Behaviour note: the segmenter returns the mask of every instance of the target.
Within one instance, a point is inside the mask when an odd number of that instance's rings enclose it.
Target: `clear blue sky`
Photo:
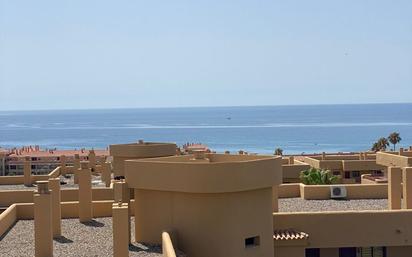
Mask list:
[[[412,1],[347,0],[303,1],[129,1],[24,1],[0,0],[0,110],[135,107],[247,105],[319,104],[328,103],[412,102]]]

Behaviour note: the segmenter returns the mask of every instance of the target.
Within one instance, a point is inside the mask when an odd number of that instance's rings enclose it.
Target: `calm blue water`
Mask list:
[[[0,112],[0,147],[10,147],[28,145],[38,145],[49,148],[55,147],[65,149],[85,147],[104,148],[109,144],[134,142],[141,138],[147,141],[167,141],[182,144],[186,142],[201,142],[218,151],[243,149],[250,152],[271,153],[277,147],[283,148],[285,153],[355,151],[368,149],[377,138],[385,136],[394,131],[400,132],[402,138],[401,145],[407,146],[412,144],[412,104],[383,104],[379,105],[339,105],[303,106],[234,107],[145,109],[87,110],[63,111],[5,112]]]

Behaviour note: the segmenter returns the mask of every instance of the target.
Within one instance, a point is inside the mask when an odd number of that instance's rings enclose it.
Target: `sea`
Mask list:
[[[27,111],[0,111],[0,147],[7,148],[36,145],[49,149],[105,148],[111,144],[136,142],[140,139],[147,141],[174,142],[180,145],[187,143],[201,143],[218,152],[243,150],[251,153],[272,154],[276,148],[282,148],[285,154],[292,154],[330,152],[347,152],[368,150],[379,137],[386,137],[392,132],[399,132],[402,140],[398,146],[407,147],[412,144],[412,103],[399,104],[313,105],[279,106],[214,107],[172,108],[111,109],[79,110]]]

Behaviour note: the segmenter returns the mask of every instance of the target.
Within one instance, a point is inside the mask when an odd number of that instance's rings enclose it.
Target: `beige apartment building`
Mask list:
[[[376,177],[380,177],[385,176],[386,166],[378,164],[376,161],[376,154],[369,152],[362,152],[358,154],[335,154],[331,155],[324,153],[321,155],[308,156],[304,157],[303,162],[308,164],[312,167],[320,169],[330,170],[334,175],[339,176],[340,182],[344,184],[361,183],[361,176],[367,174]]]
[[[297,183],[283,183],[285,170],[290,173],[309,165],[296,160],[279,156],[216,154],[199,150],[187,155],[176,155],[176,145],[168,143],[148,143],[141,141],[137,143],[109,146],[114,162],[96,165],[96,170],[103,173],[107,182],[107,172],[111,171],[116,179],[107,184],[105,188],[93,188],[90,181],[91,171],[91,160],[75,164],[76,168],[64,165],[49,173],[49,184],[63,174],[77,173],[80,188],[65,188],[57,189],[61,196],[61,201],[33,201],[33,193],[25,191],[7,191],[5,183],[0,186],[0,205],[9,205],[0,216],[0,248],[18,219],[41,219],[32,212],[42,210],[42,217],[55,217],[52,206],[60,206],[61,214],[60,222],[65,222],[65,218],[76,218],[90,220],[94,217],[111,217],[113,224],[111,235],[105,242],[114,246],[108,256],[129,256],[129,245],[135,241],[164,246],[160,256],[225,257],[253,256],[272,257],[412,257],[412,161],[412,150],[396,152],[379,152],[373,157],[366,157],[373,169],[377,167],[387,170],[388,184],[305,185]],[[40,236],[35,247],[37,252],[50,254],[54,250],[52,241],[44,241]],[[348,193],[343,200],[330,199],[334,187],[344,188]],[[43,227],[35,227],[38,236],[45,226],[53,230],[60,219],[50,222],[42,218]],[[41,182],[41,187],[34,199],[48,199],[46,182]],[[99,233],[108,227],[103,226],[94,228],[94,233]],[[80,236],[67,234],[67,239]],[[14,194],[14,201],[5,196]],[[133,226],[130,217],[134,217]],[[52,240],[48,233],[47,240]]]
[[[412,217],[411,203],[412,191],[412,151],[402,151],[395,153],[378,152],[375,159],[377,165],[388,167],[388,210],[369,210],[349,211],[345,210],[309,211],[290,213],[274,213],[275,249],[275,256],[338,257],[351,257],[376,256],[401,257],[412,256],[412,227],[409,221]],[[357,191],[350,196],[357,199],[362,198],[362,194],[370,198],[375,190],[378,195],[379,189],[386,185],[349,185],[353,190],[357,187]],[[324,186],[316,188],[316,185],[312,190],[323,190]],[[362,187],[368,190],[364,192],[360,191]]]
[[[31,169],[34,174],[45,174],[54,169],[61,163],[60,160],[61,156],[65,156],[68,165],[73,165],[74,159],[74,155],[79,155],[81,161],[87,160],[90,151],[85,149],[73,150],[42,149],[38,146],[26,146],[24,147],[11,149],[0,151],[0,176],[9,175],[19,175],[23,174],[24,162],[27,156],[31,159]],[[96,149],[98,150],[93,150],[98,161],[105,160],[108,155],[108,150]]]
[[[0,148],[0,176],[5,175],[6,163],[6,159],[8,152],[7,150]]]

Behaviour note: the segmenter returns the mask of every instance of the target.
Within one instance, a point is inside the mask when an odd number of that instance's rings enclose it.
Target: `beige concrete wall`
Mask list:
[[[284,184],[290,183],[288,184],[293,183],[300,183],[301,181],[301,179],[296,177],[297,178],[283,178],[283,179],[282,183],[286,183]]]
[[[50,179],[49,178],[49,176],[47,175],[33,175],[31,176],[32,180],[32,183],[34,183],[38,181],[42,181]]]
[[[339,248],[321,248],[320,251],[320,257],[339,257]]]
[[[135,208],[136,240],[161,244],[161,232],[165,230],[176,229],[180,249],[189,256],[196,257],[225,256],[273,256],[273,231],[271,226],[272,220],[272,188],[233,193],[207,194],[194,194],[135,189]],[[260,246],[245,249],[245,238],[260,236]]]
[[[33,190],[2,190],[4,191],[0,191],[0,206],[7,206],[11,205],[15,203],[32,203],[33,201]]]
[[[304,160],[304,162],[308,164],[312,167],[320,169],[325,169],[333,171],[336,170],[343,170],[343,164],[342,160],[337,159],[333,159],[332,160],[330,156],[329,159],[322,160],[311,157],[305,157]]]
[[[109,188],[92,188],[92,198],[94,201],[105,200],[113,200],[113,189]],[[63,202],[68,201],[78,201],[78,189],[64,189],[60,192],[62,192],[62,200]]]
[[[34,203],[18,203],[16,204],[15,204],[17,208],[17,215],[19,220],[23,219],[33,219],[34,217]]]
[[[331,248],[342,247],[365,246],[412,246],[412,223],[409,221],[412,220],[412,210],[397,210],[395,211],[370,211],[354,212],[350,211],[344,212],[301,213],[274,213],[274,229],[286,229],[292,227],[297,230],[302,231],[309,234],[308,241],[309,246],[315,248]]]
[[[388,197],[388,188],[387,184],[346,184],[341,186],[346,186],[347,194],[347,199],[384,199]],[[300,194],[301,198],[308,200],[323,200],[330,199],[330,185],[308,185],[300,184]]]
[[[410,150],[408,151],[403,151],[402,153],[398,153],[403,156],[412,157],[412,151]]]
[[[378,170],[382,170],[386,167],[385,166],[377,164],[375,160],[344,160],[343,163],[343,170],[346,171],[367,171]]]
[[[136,188],[152,190],[173,191],[192,193],[218,193],[244,191],[267,187],[280,184],[282,179],[281,170],[281,157],[243,156],[251,160],[243,161],[239,161],[231,160],[240,157],[227,155],[213,155],[217,158],[226,158],[225,161],[219,161],[210,163],[192,162],[184,162],[183,164],[176,161],[180,157],[167,157],[153,159],[129,160],[125,162],[126,174],[126,179],[130,188]]]
[[[360,155],[358,154],[354,155],[327,155],[325,156],[325,160],[342,160],[340,161],[345,160],[358,160],[360,159]]]
[[[135,188],[135,220],[136,240],[146,242],[161,243],[160,233],[165,230],[175,229],[178,236],[179,247],[189,256],[195,257],[252,256],[273,256],[273,233],[271,224],[273,220],[268,218],[273,209],[272,187],[281,184],[281,157],[217,154],[206,154],[202,157],[194,155],[134,160],[126,160],[125,165],[126,181],[130,188]]]
[[[274,257],[305,257],[305,248],[302,246],[291,246],[289,247],[275,247],[274,250]]]
[[[304,157],[304,162],[308,164],[312,167],[316,168],[320,168],[320,160],[310,157]]]
[[[386,177],[375,178],[374,180],[370,179],[369,179],[366,177],[371,175],[369,174],[365,174],[361,175],[361,184],[387,184],[388,180],[387,182],[387,174]]]
[[[20,185],[24,184],[24,176],[22,175],[17,175],[15,176],[0,176],[0,185]],[[46,180],[48,180],[49,176],[47,175],[31,175],[31,182],[33,183],[37,181]]]
[[[129,157],[122,157],[118,156],[113,158],[113,164],[112,162],[113,168],[113,172],[115,176],[124,176],[124,161],[132,159]]]
[[[20,175],[15,175],[17,176],[0,176],[0,185],[14,185],[23,184],[24,182],[24,176]]]
[[[310,157],[305,157],[304,162],[315,168],[330,170],[333,172],[336,171],[341,171],[342,178],[339,183],[348,184],[358,183],[355,178],[345,179],[343,176],[343,171],[360,171],[361,174],[369,173],[370,171],[379,170],[384,170],[385,166],[377,164],[374,156],[368,154],[365,161],[364,159],[360,160],[360,155],[351,155],[347,156],[343,155],[335,155],[331,156],[327,155],[323,161],[320,156]]]
[[[355,178],[348,178],[350,179],[341,178],[339,184],[346,184],[344,185],[349,184],[357,184],[357,182]]]
[[[282,166],[283,182],[289,182],[291,181],[295,182],[299,182],[300,178],[299,179],[301,171],[303,171],[311,167],[310,166],[310,165],[306,163],[300,162],[296,160],[295,159],[294,164],[283,164]]]
[[[25,191],[20,191],[0,192],[0,198],[6,198],[9,197],[8,202],[23,201],[28,200],[32,202],[26,203],[14,203],[9,206],[5,211],[0,214],[0,236],[6,232],[17,220],[22,219],[33,219],[34,215],[33,192],[34,191],[29,190]],[[92,205],[94,217],[110,217],[112,214],[112,208],[113,200],[105,200],[101,201],[93,201]],[[63,202],[61,206],[62,214],[62,218],[78,218],[78,202]],[[107,194],[108,190],[97,190],[97,198],[104,198]],[[134,200],[131,200],[131,215],[134,215]],[[77,192],[77,190],[69,190],[72,192]],[[3,203],[7,201],[3,199]]]
[[[321,169],[332,170],[330,171],[337,170],[343,170],[343,162],[340,160],[321,160],[319,164],[319,166]]]
[[[356,184],[358,185],[348,185],[346,186],[347,192],[347,198],[350,199],[386,199],[388,193],[387,188],[387,184],[367,185],[363,186],[363,185]]]
[[[170,236],[168,232],[163,232],[162,235],[162,249],[163,257],[176,257],[176,256],[173,244]]]
[[[8,206],[14,203],[33,203],[33,190],[4,190],[0,192],[0,206]],[[113,189],[109,188],[92,188],[92,196],[94,201],[107,200],[113,200]],[[64,202],[74,201],[78,201],[78,188],[69,188],[67,189],[61,189],[61,201]]]
[[[412,167],[404,167],[402,171],[402,177],[403,181],[402,185],[403,191],[402,195],[403,197],[402,205],[404,209],[412,209]]]
[[[111,217],[112,213],[112,208],[113,200],[106,200],[104,201],[93,201],[92,205],[93,211],[93,217]],[[79,218],[78,209],[78,202],[65,202],[61,204],[62,218]],[[34,203],[19,203],[14,205],[17,207],[17,219],[33,219],[33,209]],[[131,207],[134,208],[134,201],[131,201]],[[132,208],[132,215],[134,215],[134,212]]]
[[[278,197],[281,198],[291,198],[300,197],[300,183],[292,183],[288,184],[282,184],[278,186]]]
[[[56,178],[60,176],[62,168],[60,166],[56,168],[48,174],[49,178]]]
[[[150,142],[146,143],[142,143],[122,144],[110,145],[109,148],[110,154],[113,158],[113,171],[115,176],[124,176],[124,162],[125,160],[145,158],[158,157],[167,156],[171,156],[176,154],[176,145],[172,143],[153,143]]]
[[[127,203],[118,202],[112,205],[112,224],[113,246],[113,257],[124,257],[129,256],[129,249],[130,237],[129,233],[130,229],[129,212],[129,207]]]
[[[388,172],[388,205],[390,209],[401,209],[402,187],[402,169],[398,167],[389,167]]]
[[[406,167],[412,166],[412,157],[410,157],[402,156],[384,152],[378,152],[377,154],[376,163],[381,165],[389,167],[389,166]]]
[[[17,216],[17,209],[16,205],[10,205],[12,206],[8,207],[5,211],[0,214],[0,237],[15,223],[18,217]]]
[[[411,257],[412,255],[412,246],[394,246],[390,247],[387,247],[387,257]]]

